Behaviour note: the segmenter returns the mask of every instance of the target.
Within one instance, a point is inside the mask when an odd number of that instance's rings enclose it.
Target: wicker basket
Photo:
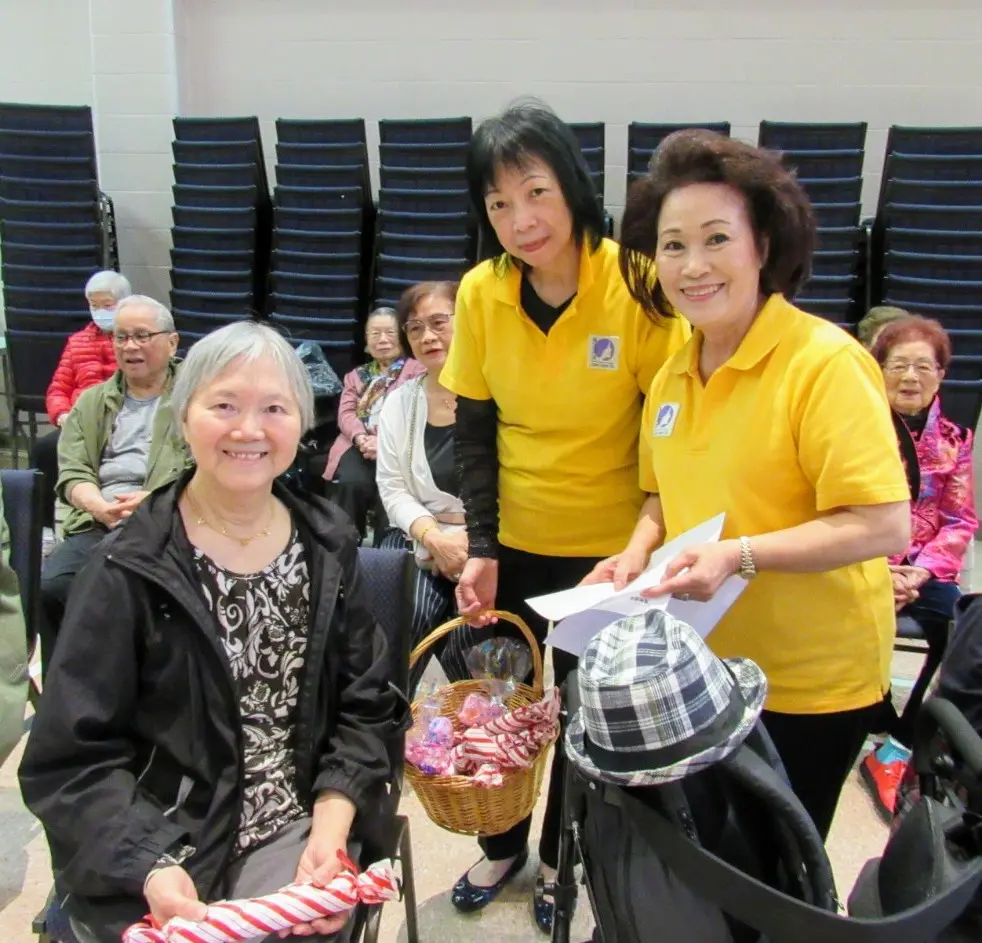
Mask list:
[[[536,757],[531,768],[503,772],[504,782],[500,787],[479,787],[467,776],[427,776],[407,762],[404,776],[409,781],[430,819],[444,829],[461,834],[486,836],[504,833],[531,814],[540,791],[549,750],[547,744]],[[490,613],[517,626],[531,646],[533,661],[533,686],[519,683],[506,701],[509,709],[537,702],[543,697],[543,666],[540,648],[532,632],[520,617],[497,610]],[[479,680],[453,682],[441,689],[442,701],[440,713],[453,721],[456,730],[462,729],[456,715],[468,694],[486,691],[486,682]],[[410,665],[414,664],[435,642],[467,622],[464,618],[457,618],[442,625],[421,641],[411,654]],[[412,703],[414,722],[422,703],[420,699]]]

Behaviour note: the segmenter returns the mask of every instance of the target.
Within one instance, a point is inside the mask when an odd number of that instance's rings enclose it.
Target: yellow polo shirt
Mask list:
[[[617,244],[606,239],[594,253],[584,244],[577,294],[547,334],[543,334],[520,306],[521,273],[512,264],[500,276],[488,260],[465,274],[457,294],[453,340],[440,381],[453,392],[477,400],[494,399],[498,409],[499,507],[499,542],[508,547],[548,556],[604,556],[620,551],[632,532],[644,496],[638,485],[638,435],[643,395],[657,371],[688,337],[688,325],[679,317],[654,324],[630,295],[619,271]]]
[[[703,384],[697,369],[701,338],[698,332],[654,379],[642,419],[641,488],[660,495],[669,539],[721,512],[726,512],[725,539],[787,529],[843,506],[886,504],[910,499],[879,367],[859,344],[833,325],[800,311],[778,294],[769,299],[735,354]],[[768,709],[790,713],[828,713],[864,707],[879,702],[888,685],[895,620],[891,578],[884,557],[823,573],[760,572],[709,636],[709,645],[721,657],[751,657],[765,670],[769,683]]]

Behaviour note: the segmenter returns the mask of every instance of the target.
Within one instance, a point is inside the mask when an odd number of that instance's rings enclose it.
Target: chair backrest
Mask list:
[[[382,628],[388,646],[390,679],[404,694],[408,685],[412,618],[413,560],[409,551],[360,547],[358,553],[360,572],[366,586],[372,612]]]
[[[370,607],[382,630],[388,646],[389,666],[388,678],[399,690],[404,698],[408,697],[409,671],[413,604],[414,564],[412,554],[405,550],[381,549],[361,547],[358,552],[360,573],[366,587]],[[390,757],[393,773],[392,779],[396,790],[401,790],[404,739],[401,735],[391,744]]]
[[[4,512],[10,533],[10,565],[18,578],[30,650],[36,637],[42,558],[43,492],[43,475],[36,469],[0,471],[0,484],[2,488]]]

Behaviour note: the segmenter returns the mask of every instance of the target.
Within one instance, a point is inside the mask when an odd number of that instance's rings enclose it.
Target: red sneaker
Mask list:
[[[877,759],[875,752],[871,752],[862,762],[860,768],[860,775],[868,786],[881,811],[888,819],[892,819],[896,808],[897,792],[908,763],[900,759],[889,763],[883,763]]]

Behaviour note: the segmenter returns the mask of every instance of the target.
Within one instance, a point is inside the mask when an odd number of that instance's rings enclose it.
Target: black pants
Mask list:
[[[376,463],[365,458],[357,448],[352,446],[341,458],[334,478],[332,500],[344,510],[352,520],[361,535],[365,535],[369,509],[376,508],[375,531],[380,540],[388,525],[378,495],[376,483]]]
[[[811,816],[824,841],[829,832],[842,788],[881,709],[880,703],[869,707],[828,714],[788,714],[764,710],[762,719],[783,762],[793,790]]]
[[[941,663],[947,647],[950,621],[954,618],[955,607],[962,594],[957,584],[930,578],[920,589],[918,598],[900,611],[899,615],[912,617],[923,630],[928,647],[926,658],[905,705],[902,714],[898,715],[889,691],[883,706],[883,713],[876,727],[908,747],[912,746],[915,721],[929,686]]]
[[[56,429],[50,433],[38,438],[35,442],[30,458],[31,467],[38,469],[43,474],[42,490],[44,497],[42,527],[54,528],[55,518],[55,488],[58,477],[58,445],[60,437],[60,429]]]
[[[458,616],[455,592],[456,584],[437,574],[416,566],[414,576],[411,639],[411,648],[415,647],[436,628]],[[471,678],[465,658],[466,653],[476,643],[475,632],[481,632],[465,625],[456,629],[433,644],[427,653],[410,668],[408,698],[413,701],[420,681],[432,657],[437,656],[450,683]],[[375,544],[384,549],[410,550],[412,546],[400,529],[392,528]]]
[[[41,608],[39,633],[41,645],[42,679],[45,675],[51,662],[57,637],[75,576],[82,569],[94,550],[107,534],[107,528],[96,526],[89,530],[68,536],[58,545],[46,560],[42,571],[40,588]]]
[[[600,558],[542,556],[502,547],[499,554],[499,574],[496,607],[520,616],[534,633],[542,650],[549,623],[525,605],[526,598],[571,588],[592,570]],[[554,869],[558,864],[558,849],[561,826],[562,800],[566,761],[561,742],[554,749],[551,777],[539,849],[540,861]],[[501,860],[519,854],[527,845],[531,822],[530,816],[505,833],[479,838],[479,844],[489,860]],[[552,648],[555,684],[560,687],[570,672],[576,667],[578,658],[568,653]],[[495,634],[501,636],[522,637],[519,630],[509,624],[499,623],[495,627]]]

